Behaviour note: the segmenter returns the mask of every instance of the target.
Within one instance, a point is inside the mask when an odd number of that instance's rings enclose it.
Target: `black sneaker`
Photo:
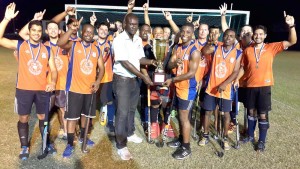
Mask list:
[[[178,160],[182,160],[186,158],[191,155],[191,150],[186,148],[182,146],[178,148],[172,155],[172,157]]]
[[[167,143],[168,148],[169,147],[176,148],[180,147],[181,143],[178,139],[176,139],[172,141]]]
[[[263,152],[265,149],[265,143],[261,141],[259,141],[257,147],[257,151]]]

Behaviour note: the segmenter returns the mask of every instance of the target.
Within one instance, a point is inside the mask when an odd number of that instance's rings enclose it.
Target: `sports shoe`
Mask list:
[[[122,160],[129,160],[133,158],[127,147],[123,147],[125,148],[119,149],[117,151],[118,155],[120,156]]]
[[[87,137],[86,144],[86,145],[90,147],[94,146],[95,143],[91,140],[88,138]],[[83,138],[80,138],[79,141],[80,144],[84,143],[83,142]]]
[[[203,138],[199,141],[198,145],[200,146],[204,146],[209,143],[209,138],[207,137],[201,137]]]
[[[212,136],[214,140],[218,140],[219,139],[217,135],[216,134],[212,134],[214,135]]]
[[[191,150],[186,148],[182,146],[180,146],[172,155],[172,157],[178,160],[182,160],[186,158],[191,155]]]
[[[254,141],[255,141],[253,137],[249,136],[245,137],[242,141],[242,143],[246,144],[246,143],[250,142],[254,143]]]
[[[29,147],[25,146],[22,146],[21,149],[21,153],[20,151],[19,158],[22,160],[27,160],[29,157]]]
[[[74,151],[74,146],[72,146],[69,144],[68,144],[65,149],[63,153],[63,158],[70,158],[72,154]]]
[[[177,139],[176,139],[172,141],[167,143],[167,145],[168,147],[177,148],[181,146],[181,142]]]
[[[60,128],[58,132],[58,138],[63,139],[63,137],[65,133],[64,134],[64,129]]]
[[[261,141],[259,141],[257,147],[257,151],[263,152],[265,149],[265,143]]]
[[[129,137],[127,137],[128,142],[141,143],[142,143],[142,141],[143,139],[139,137],[135,134],[134,134]]]
[[[226,137],[224,137],[223,146],[224,150],[230,150],[230,146],[228,141]]]
[[[52,154],[53,155],[57,153],[57,151],[54,146],[53,144],[48,144],[47,146],[48,150],[48,154]]]

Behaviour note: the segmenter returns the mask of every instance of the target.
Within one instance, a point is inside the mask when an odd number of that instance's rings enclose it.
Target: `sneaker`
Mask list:
[[[181,142],[177,139],[176,139],[172,141],[167,143],[167,145],[168,147],[177,148],[181,146]]]
[[[69,144],[68,144],[65,149],[63,153],[63,158],[70,158],[72,154],[74,151],[74,146],[72,146]]]
[[[22,146],[21,149],[21,153],[20,151],[19,158],[22,160],[27,160],[29,157],[29,147],[25,146]]]
[[[263,152],[265,149],[265,143],[261,141],[259,141],[257,147],[257,151]]]
[[[117,151],[118,155],[120,156],[122,160],[129,160],[133,158],[127,147],[123,147],[125,148],[119,149]]]
[[[53,144],[48,144],[47,148],[48,146],[48,154],[52,154],[53,155],[57,153],[57,151],[54,146]]]
[[[228,142],[227,138],[224,138],[223,145],[224,150],[230,150],[229,142]]]
[[[172,155],[172,157],[178,160],[182,160],[186,158],[191,155],[191,150],[186,148],[182,146],[178,148]]]
[[[127,137],[128,142],[141,143],[142,143],[142,141],[143,139],[139,137],[135,134],[134,134],[129,137]]]
[[[63,137],[65,133],[64,134],[64,129],[60,128],[58,132],[58,138],[63,139]]]
[[[198,145],[200,146],[204,146],[209,143],[209,138],[207,137],[201,137],[203,138],[199,141]]]
[[[91,140],[88,138],[87,137],[86,144],[86,145],[90,147],[94,146],[95,143]],[[80,138],[79,141],[80,144],[84,143],[83,142],[83,138]]]
[[[242,143],[246,144],[247,143],[249,142],[254,143],[254,138],[250,136],[245,137],[242,141]]]
[[[219,139],[217,135],[215,134],[212,136],[214,140],[218,140]]]

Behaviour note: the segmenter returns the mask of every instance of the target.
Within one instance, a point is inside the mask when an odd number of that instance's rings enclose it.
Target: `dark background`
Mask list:
[[[254,26],[260,24],[267,26],[268,30],[268,34],[266,42],[268,42],[287,40],[288,36],[288,29],[284,21],[283,13],[284,9],[289,15],[295,16],[295,23],[299,23],[300,19],[300,0],[276,0],[278,1],[270,0],[233,0],[229,1],[225,0],[176,0],[150,0],[150,7],[158,7],[181,8],[204,9],[218,9],[220,5],[226,2],[228,5],[228,10],[230,7],[230,3],[233,3],[233,10],[245,10],[250,11],[250,25]],[[13,27],[20,29],[25,24],[32,19],[35,12],[47,9],[44,19],[50,19],[57,14],[64,10],[64,4],[74,4],[75,0],[44,0],[40,1],[32,0],[17,0],[13,1],[7,0],[0,0],[0,21],[3,17],[6,6],[11,2],[15,2],[17,4],[17,8],[20,12],[13,23],[12,21],[5,32],[13,32]],[[100,5],[123,6],[127,6],[127,0],[77,0],[78,4]],[[136,0],[136,6],[141,6],[148,1],[144,0]],[[297,44],[290,48],[290,50],[300,50],[300,46],[298,42]],[[296,26],[298,32],[300,26]]]

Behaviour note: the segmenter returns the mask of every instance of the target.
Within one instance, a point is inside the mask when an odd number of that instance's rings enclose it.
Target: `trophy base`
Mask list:
[[[166,77],[165,73],[161,72],[154,72],[153,75],[153,84],[156,85],[163,86],[164,81],[165,83]]]

